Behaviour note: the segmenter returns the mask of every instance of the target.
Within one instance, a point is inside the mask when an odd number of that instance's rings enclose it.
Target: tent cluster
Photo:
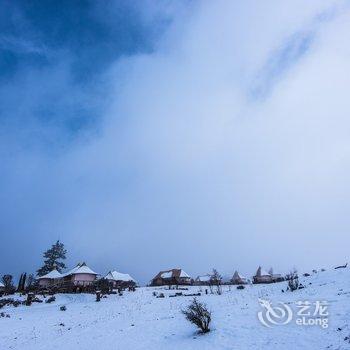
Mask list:
[[[252,281],[253,284],[266,283],[272,283],[284,281],[286,279],[280,274],[274,274],[272,267],[268,272],[264,271],[259,265],[259,267],[255,275],[253,276]],[[247,278],[241,274],[236,270],[233,275],[231,279],[223,279],[221,283],[225,284],[242,285],[251,283],[251,280]],[[206,274],[197,277],[194,281],[194,285],[208,285],[212,283],[212,277],[210,274]]]
[[[259,267],[255,275],[254,277],[253,275],[253,283],[255,284],[268,283],[272,283],[284,281],[286,279],[280,274],[276,274],[274,273],[272,267],[268,272],[264,271],[259,265]]]
[[[110,283],[113,288],[121,286],[126,287],[130,285],[136,286],[136,282],[129,274],[125,274],[115,271],[109,271],[105,277],[100,278],[100,275],[95,272],[89,267],[84,263],[79,263],[72,269],[65,273],[61,273],[55,269],[45,275],[37,277],[38,285],[43,288],[54,287],[64,290],[68,286],[72,287],[81,288],[92,286],[97,282],[102,279],[106,280]]]

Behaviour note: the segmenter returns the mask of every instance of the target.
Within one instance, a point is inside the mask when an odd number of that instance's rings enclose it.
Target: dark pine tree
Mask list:
[[[2,281],[4,285],[5,293],[6,294],[10,294],[14,293],[16,289],[13,284],[13,276],[7,274],[2,277]]]
[[[66,267],[63,261],[62,260],[66,259],[66,251],[64,247],[64,244],[58,241],[54,244],[53,244],[51,248],[44,252],[43,256],[45,260],[44,261],[44,265],[39,269],[37,271],[38,276],[42,276],[50,272],[54,269],[56,269],[60,272]]]
[[[34,275],[33,274],[29,274],[27,280],[25,287],[28,290],[30,290],[32,287],[35,281]]]
[[[17,292],[21,292],[22,289],[20,288],[22,288],[23,274],[21,274],[20,277],[17,289]]]
[[[23,292],[25,291],[25,287],[27,275],[25,272],[22,277],[21,290]]]

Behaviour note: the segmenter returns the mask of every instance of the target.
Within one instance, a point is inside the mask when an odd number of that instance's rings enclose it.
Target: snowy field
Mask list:
[[[197,298],[206,304],[212,312],[211,332],[204,335],[197,334],[195,327],[186,320],[180,311],[191,302],[192,297],[168,297],[175,292],[159,288],[140,288],[135,292],[125,292],[123,296],[111,295],[95,303],[95,295],[56,295],[56,301],[51,304],[37,303],[30,307],[20,306],[16,308],[9,306],[0,310],[11,317],[0,317],[0,349],[40,350],[59,349],[135,349],[285,349],[350,349],[350,342],[344,339],[350,335],[350,269],[324,271],[300,280],[307,288],[293,292],[281,292],[287,287],[285,282],[272,285],[260,285],[248,286],[243,290],[225,286],[222,295],[203,295]],[[259,302],[259,298],[270,300],[274,304],[280,302],[288,303],[294,311],[296,301],[325,301],[329,303],[328,310],[329,328],[297,325],[294,319],[286,325],[274,325],[270,329],[259,322],[257,315],[263,309]],[[165,298],[157,298],[152,295],[155,290],[165,293]],[[199,287],[192,287],[184,293],[198,292]],[[67,311],[59,311],[62,305],[66,305]]]

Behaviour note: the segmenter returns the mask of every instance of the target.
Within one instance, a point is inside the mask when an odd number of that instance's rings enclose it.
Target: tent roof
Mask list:
[[[78,265],[63,275],[63,276],[67,276],[75,274],[90,274],[97,275],[97,273],[92,270],[84,263],[79,263]]]
[[[123,281],[127,282],[132,281],[136,282],[129,274],[121,273],[117,271],[111,271],[104,277],[107,279],[117,281]]]
[[[207,275],[197,276],[196,280],[202,282],[206,282],[210,281],[211,277],[208,273]]]
[[[233,275],[233,279],[244,279],[246,278],[237,272],[239,271],[236,270]]]
[[[63,275],[55,269],[53,270],[47,274],[42,276],[39,276],[38,279],[52,279],[59,278],[63,277]]]

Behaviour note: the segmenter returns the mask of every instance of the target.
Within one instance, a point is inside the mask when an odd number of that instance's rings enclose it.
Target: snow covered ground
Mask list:
[[[181,312],[193,298],[184,296],[172,298],[167,296],[175,291],[158,288],[140,288],[135,292],[125,292],[123,296],[111,295],[95,303],[95,295],[56,295],[56,301],[51,304],[37,303],[32,306],[4,307],[0,311],[11,316],[0,318],[0,349],[42,350],[57,349],[153,349],[331,349],[350,349],[350,342],[343,339],[350,335],[350,269],[323,271],[300,280],[307,288],[293,292],[281,292],[287,287],[285,282],[272,285],[258,285],[248,286],[243,290],[238,290],[234,287],[224,287],[223,295],[203,295],[197,298],[206,304],[212,312],[211,332],[204,335],[197,334],[195,327],[185,319]],[[323,328],[319,326],[301,326],[296,324],[294,315],[292,321],[285,325],[273,325],[270,329],[259,322],[257,315],[263,309],[259,302],[259,298],[270,300],[275,305],[279,302],[287,303],[294,311],[298,310],[294,304],[298,301],[328,301],[329,327]],[[152,295],[155,290],[165,293],[165,298],[157,298]],[[186,293],[199,291],[199,287],[191,287]],[[67,311],[59,311],[62,305],[66,305]]]

